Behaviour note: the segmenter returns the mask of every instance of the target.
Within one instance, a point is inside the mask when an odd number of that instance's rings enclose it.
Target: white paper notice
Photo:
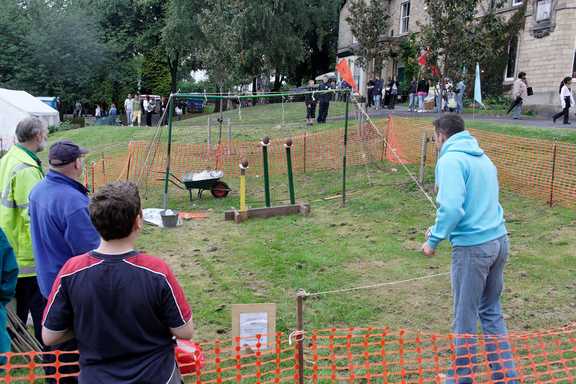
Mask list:
[[[258,313],[240,313],[240,324],[239,326],[240,330],[241,344],[250,346],[252,348],[256,347],[257,340],[256,335],[261,335],[260,343],[261,345],[261,349],[267,349],[268,317],[268,313],[264,312]]]

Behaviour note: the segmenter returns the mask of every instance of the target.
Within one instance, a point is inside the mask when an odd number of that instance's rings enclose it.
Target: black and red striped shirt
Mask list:
[[[192,314],[181,287],[167,264],[158,258],[142,253],[135,252],[119,255],[108,255],[92,252],[71,259],[63,266],[53,286],[44,315],[43,326],[54,331],[73,329],[80,351],[80,383],[167,383],[176,371],[173,340],[169,328],[178,328],[191,320]]]

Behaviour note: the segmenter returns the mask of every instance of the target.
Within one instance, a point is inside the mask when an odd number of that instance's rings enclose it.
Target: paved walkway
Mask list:
[[[554,124],[551,118],[524,116],[518,120],[513,119],[509,116],[505,116],[475,115],[469,113],[465,113],[461,116],[467,121],[473,121],[471,120],[486,122],[533,127],[544,128],[576,129],[576,117],[571,113],[571,125],[563,125],[561,119]],[[427,118],[434,119],[442,115],[441,113],[428,112],[422,113],[410,112],[407,107],[403,105],[399,105],[394,110],[384,109],[376,110],[372,108],[368,111],[370,116],[386,116],[391,113],[393,115],[406,117]]]

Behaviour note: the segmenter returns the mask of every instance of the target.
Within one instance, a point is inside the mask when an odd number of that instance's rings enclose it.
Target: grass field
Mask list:
[[[346,208],[341,208],[339,200],[312,198],[312,213],[310,217],[296,216],[249,221],[240,225],[223,221],[223,210],[239,204],[236,194],[224,200],[214,200],[209,196],[191,205],[185,192],[177,191],[171,195],[171,207],[184,210],[205,210],[210,214],[207,220],[186,222],[179,228],[166,230],[146,225],[138,244],[139,248],[161,257],[169,262],[182,284],[193,308],[199,340],[226,337],[231,329],[229,304],[237,303],[272,302],[278,304],[278,330],[289,330],[295,327],[295,291],[300,288],[313,292],[393,281],[449,271],[449,247],[444,243],[435,258],[425,258],[419,251],[425,229],[433,223],[434,211],[402,169],[394,165],[383,163],[378,167],[358,167],[350,170],[350,201]],[[511,238],[512,251],[506,277],[507,286],[504,295],[504,308],[510,330],[521,330],[553,327],[575,321],[576,211],[559,208],[549,208],[542,203],[504,192],[502,198]],[[323,296],[306,302],[306,328],[322,328],[336,326],[385,326],[448,332],[450,328],[451,296],[448,276],[442,276],[434,279],[372,290]],[[104,150],[108,155],[124,151],[129,140],[149,140],[154,130],[147,128],[93,127],[53,134],[49,140],[68,138],[94,149],[94,157]],[[300,125],[282,127],[279,123],[283,114],[277,105],[242,109],[242,123],[246,126],[235,133],[237,139],[256,139],[264,132],[274,137],[287,136],[306,128]],[[337,184],[339,173],[319,172],[297,177],[297,196],[313,196],[328,183]],[[176,141],[201,142],[206,141],[206,129],[191,126],[205,126],[206,115],[177,123]],[[474,128],[549,139],[561,132],[503,126],[474,122]],[[303,104],[286,104],[285,121],[302,121]],[[153,189],[144,203],[145,207],[160,206],[160,192]],[[567,131],[560,140],[576,142],[576,134]],[[333,108],[337,115],[343,114],[343,104]],[[335,121],[320,128],[327,129],[343,123]],[[367,185],[366,174],[370,174],[373,187]],[[251,195],[251,201],[259,201],[260,195]],[[231,118],[238,117],[238,111],[230,111]]]

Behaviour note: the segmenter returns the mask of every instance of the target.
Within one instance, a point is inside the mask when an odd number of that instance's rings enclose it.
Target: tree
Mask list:
[[[352,49],[357,57],[356,64],[369,71],[373,67],[371,76],[381,71],[383,62],[388,56],[390,47],[385,42],[385,35],[388,28],[389,15],[384,1],[371,1],[367,4],[365,0],[351,0],[348,5],[350,14],[346,19],[351,28],[351,32],[358,42],[358,46]]]
[[[244,57],[250,59],[247,63],[253,65],[253,69],[262,64],[261,73],[267,70],[276,74],[273,89],[279,91],[284,76],[290,73],[300,63],[307,57],[304,42],[304,35],[310,26],[309,2],[304,0],[243,0],[242,46]],[[245,49],[250,45],[254,45],[255,50]]]
[[[308,28],[303,37],[304,49],[306,53],[305,60],[297,64],[294,69],[290,72],[290,80],[296,84],[300,84],[305,83],[307,79],[312,79],[319,75],[333,70],[336,61],[339,21],[339,14],[344,2],[343,0],[318,0],[314,2],[308,2],[306,10],[309,19]]]
[[[497,81],[501,84],[505,64],[502,68],[502,59],[507,56],[509,42],[517,33],[522,24],[520,15],[524,13],[524,8],[519,9],[510,20],[506,21],[496,14],[496,9],[502,5],[502,1],[492,8],[484,9],[482,0],[447,0],[440,2],[432,0],[425,0],[429,15],[429,23],[423,26],[420,35],[421,45],[428,48],[428,63],[437,66],[440,71],[440,78],[458,79],[462,77],[463,68],[474,68],[477,61],[481,63],[483,68],[496,67],[499,73]],[[470,69],[468,75],[470,80],[474,74]],[[492,75],[491,84],[496,79]]]

